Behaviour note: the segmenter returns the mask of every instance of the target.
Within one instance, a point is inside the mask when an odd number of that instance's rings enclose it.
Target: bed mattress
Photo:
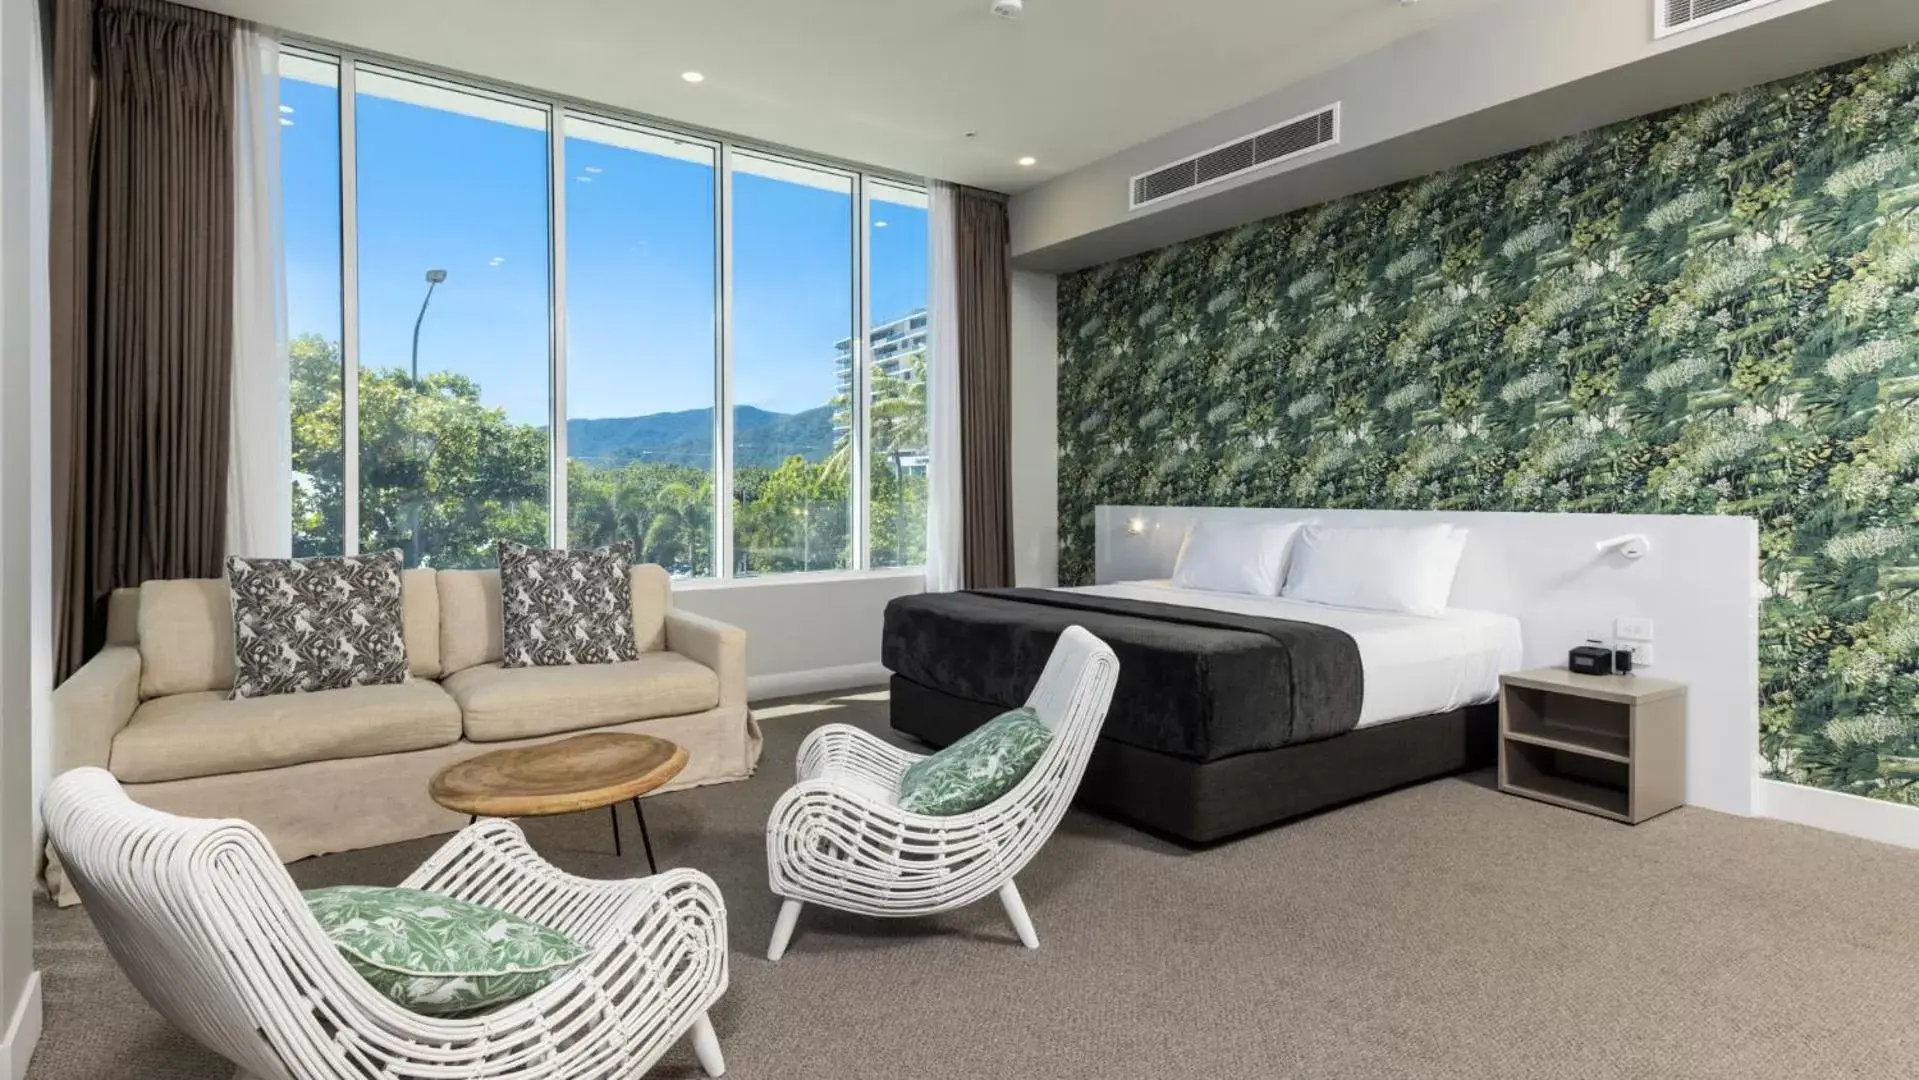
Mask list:
[[[1454,608],[1437,617],[1342,608],[1277,598],[1179,588],[1166,581],[1141,581],[1083,587],[1066,591],[1319,624],[1346,632],[1358,647],[1364,678],[1363,698],[1356,729],[1496,700],[1499,674],[1522,667],[1521,624],[1509,615]]]

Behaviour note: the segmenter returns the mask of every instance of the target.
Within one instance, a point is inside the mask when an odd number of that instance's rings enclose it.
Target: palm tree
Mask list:
[[[923,452],[928,445],[928,408],[924,352],[903,357],[900,369],[893,373],[874,372],[868,418],[873,452],[891,456],[895,473],[897,496],[895,535],[897,558],[906,559],[906,487],[904,481],[904,458],[912,452]],[[833,480],[847,479],[851,469],[852,443],[851,397],[840,393],[831,400],[838,437],[831,455],[822,463],[824,477]]]
[[[691,572],[698,573],[700,541],[706,538],[708,527],[706,510],[710,502],[710,491],[684,481],[673,481],[664,485],[656,492],[652,501],[651,516],[644,533],[644,549],[651,555],[657,553],[666,557],[658,559],[669,566],[684,566]]]
[[[904,457],[909,452],[926,450],[929,442],[928,408],[924,353],[914,353],[905,358],[898,374],[880,375],[874,380],[870,420],[873,447],[892,457],[896,482],[895,553],[903,563],[906,558],[906,486],[904,480]]]

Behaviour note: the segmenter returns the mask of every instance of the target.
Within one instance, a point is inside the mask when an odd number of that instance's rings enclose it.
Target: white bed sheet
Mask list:
[[[1141,581],[1082,587],[1065,591],[1186,606],[1325,625],[1347,632],[1357,644],[1364,675],[1363,705],[1356,727],[1365,727],[1496,700],[1499,674],[1522,667],[1521,623],[1514,617],[1496,613],[1454,608],[1434,617],[1336,607],[1282,598],[1179,588],[1166,581]]]

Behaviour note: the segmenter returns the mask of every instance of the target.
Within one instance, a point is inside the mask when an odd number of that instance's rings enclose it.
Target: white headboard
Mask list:
[[[1688,683],[1687,802],[1725,812],[1751,815],[1758,758],[1758,530],[1753,518],[1707,516],[1496,513],[1346,510],[1100,506],[1095,520],[1097,582],[1169,578],[1186,527],[1197,521],[1320,521],[1348,525],[1452,523],[1471,530],[1451,597],[1451,606],[1502,612],[1521,620],[1527,667],[1564,667],[1568,649],[1593,637],[1612,642],[1616,618],[1648,618],[1654,622],[1654,664],[1644,673]],[[1636,560],[1594,550],[1597,542],[1636,533],[1650,541],[1650,553]]]

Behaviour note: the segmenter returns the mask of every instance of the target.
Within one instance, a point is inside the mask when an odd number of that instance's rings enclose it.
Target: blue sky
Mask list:
[[[545,423],[549,361],[547,141],[542,131],[362,94],[357,108],[361,364],[405,368],[428,268],[448,271],[434,295],[420,336],[421,371],[455,370],[475,378],[487,403],[504,407],[516,421]],[[569,416],[606,418],[712,405],[716,310],[713,169],[707,165],[576,138],[567,139],[567,272]],[[852,334],[851,195],[740,172],[734,178],[734,402],[788,413],[825,404],[835,393],[834,343]],[[339,121],[334,89],[289,79],[282,82],[284,183],[290,331],[341,337]],[[926,305],[927,211],[875,200],[871,232],[872,316],[882,322]]]

